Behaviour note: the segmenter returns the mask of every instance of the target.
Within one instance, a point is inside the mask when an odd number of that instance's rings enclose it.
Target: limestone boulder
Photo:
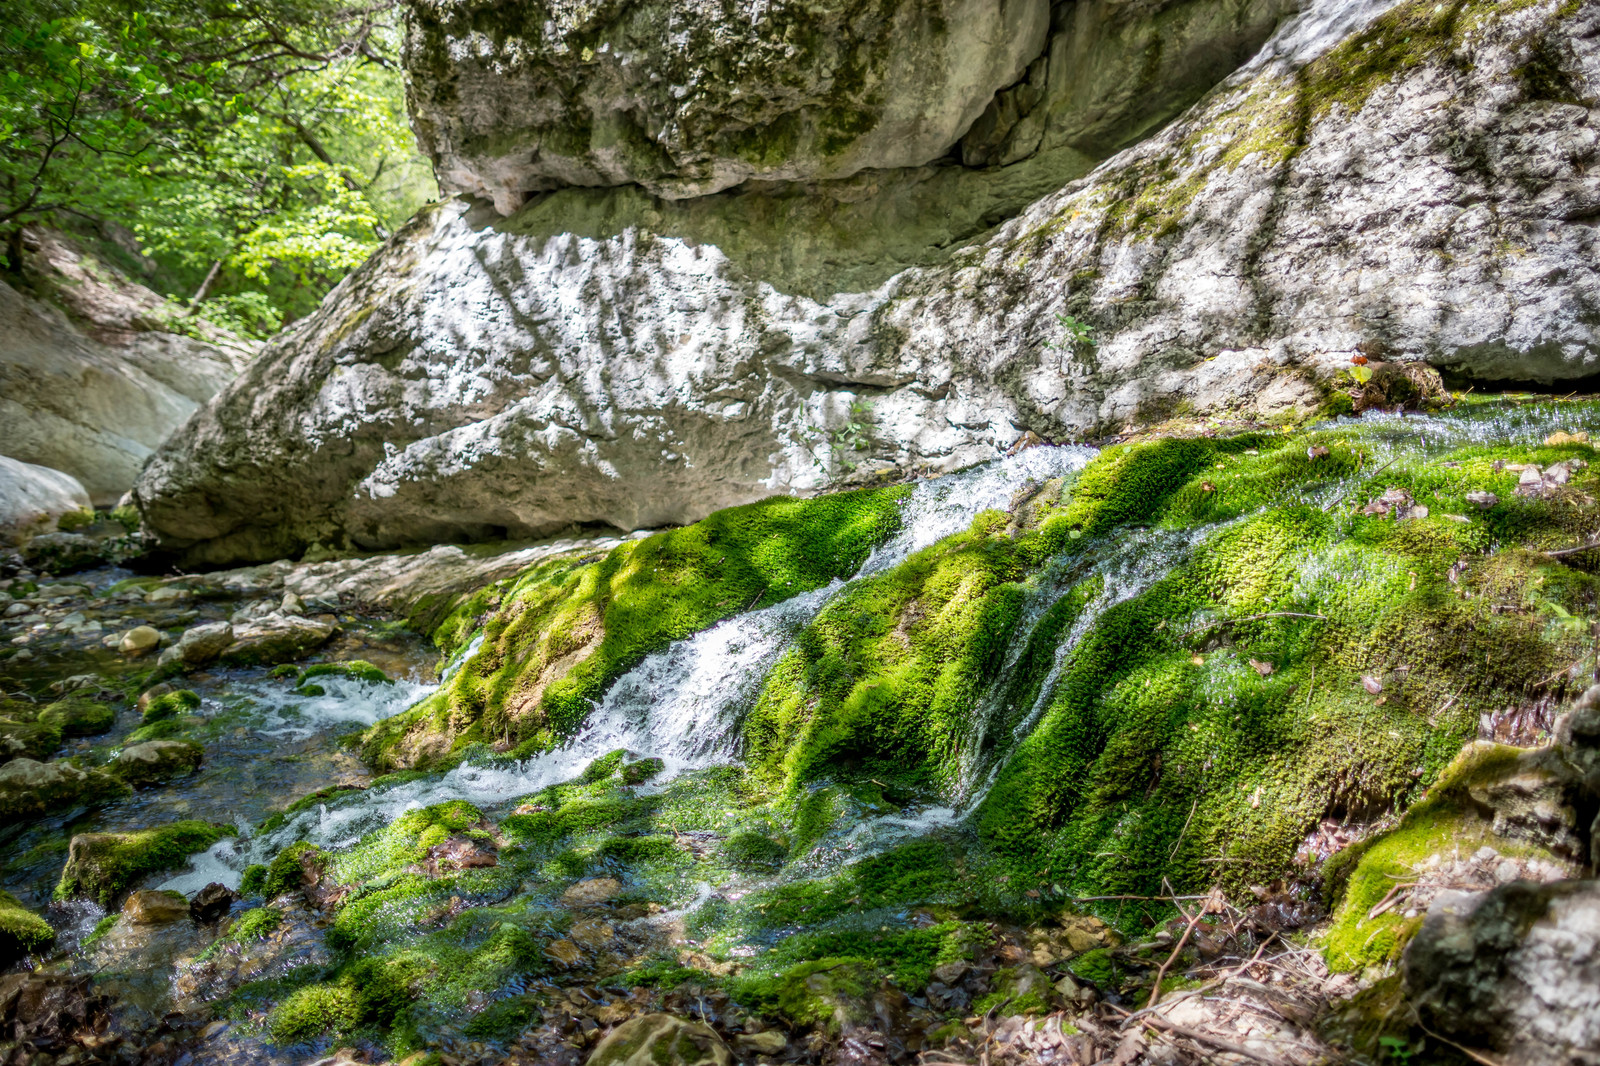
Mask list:
[[[130,893],[122,908],[122,914],[131,924],[138,925],[166,924],[190,917],[190,902],[179,892],[162,890],[140,890]]]
[[[234,640],[219,656],[224,665],[266,665],[287,662],[304,657],[331,639],[337,628],[332,621],[273,613],[234,629]]]
[[[1541,884],[1519,881],[1480,894],[1446,893],[1434,901],[1419,932],[1407,947],[1403,962],[1403,984],[1425,1025],[1466,1046],[1493,1050],[1501,1061],[1540,1066],[1596,1061],[1600,1051],[1600,881],[1586,880]]]
[[[0,453],[13,460],[58,471],[77,481],[95,506],[111,506],[131,487],[143,462],[160,442],[237,373],[253,348],[217,329],[209,332],[210,343],[168,331],[163,324],[175,314],[161,297],[96,258],[59,233],[30,225],[21,233],[23,292],[9,282],[0,282],[0,426]]]
[[[839,178],[870,168],[915,167],[944,156],[986,109],[997,92],[1017,81],[1044,50],[1050,19],[1049,0],[811,0],[607,3],[589,6],[544,1],[512,6],[481,0],[415,0],[405,54],[419,136],[448,186],[492,199],[508,214],[530,192],[557,187],[635,184],[671,198],[710,194],[748,180]]]
[[[88,508],[91,504],[88,492],[76,478],[60,471],[0,455],[0,547],[23,543],[33,536],[51,531],[61,516]]]
[[[668,201],[635,187],[556,189],[505,218],[462,200],[428,209],[282,337],[153,457],[135,492],[149,529],[194,564],[220,565],[292,555],[315,546],[354,549],[553,535],[577,522],[632,530],[695,520],[723,506],[892,475],[938,473],[998,455],[1027,434],[1054,441],[1097,437],[1178,417],[1258,419],[1324,410],[1355,387],[1343,372],[1357,355],[1414,369],[1437,396],[1436,369],[1486,379],[1569,381],[1600,368],[1600,260],[1596,253],[1593,100],[1600,99],[1600,10],[1554,2],[1480,7],[1465,21],[1420,0],[1314,0],[1238,70],[1172,123],[1078,177],[1120,143],[1108,128],[1063,145],[1079,162],[1040,150],[1009,164],[1011,132],[984,140],[1002,161],[858,175],[839,184],[779,190],[750,184],[715,195]],[[1228,10],[1254,26],[1259,10],[1186,4],[1105,14],[1089,23],[1108,58],[1136,40],[1197,45]],[[1052,29],[1045,83],[1086,56],[1074,32],[1085,12]],[[1052,111],[1053,88],[1011,126],[1019,131]],[[1191,36],[1136,37],[1186,17]],[[1534,41],[1552,76],[1525,77]],[[1139,96],[1137,67],[1123,65],[1125,95]]]

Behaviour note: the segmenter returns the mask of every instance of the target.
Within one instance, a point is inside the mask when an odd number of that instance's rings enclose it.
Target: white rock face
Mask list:
[[[1050,18],[1049,0],[649,0],[632,3],[579,4],[558,0],[509,5],[478,0],[414,0],[405,55],[417,125],[425,150],[438,161],[442,186],[491,198],[508,215],[528,192],[562,186],[636,183],[667,197],[705,195],[753,178],[803,180],[848,176],[864,169],[920,166],[948,152],[999,91],[1017,80],[1044,49]]]
[[[90,496],[77,479],[58,470],[19,461],[0,455],[0,545],[11,545],[23,542],[32,536],[53,529],[58,517],[90,507]]]
[[[565,189],[508,220],[458,201],[426,211],[180,431],[153,459],[135,491],[149,524],[170,546],[211,564],[284,556],[314,543],[372,548],[450,540],[548,535],[577,522],[633,529],[694,520],[717,508],[781,492],[805,493],[890,470],[927,474],[991,457],[1030,431],[1049,441],[1094,437],[1184,413],[1256,418],[1319,407],[1331,378],[1357,351],[1492,378],[1567,380],[1600,370],[1600,189],[1593,99],[1600,98],[1600,12],[1592,5],[1476,6],[1457,17],[1433,5],[1321,0],[1276,35],[1259,57],[1169,127],[933,265],[906,267],[873,285],[833,292],[823,285],[836,244],[799,208],[726,195],[686,203]],[[1089,324],[1097,344],[1069,344],[1058,314]],[[864,202],[903,194],[887,183],[854,185]]]
[[[96,506],[112,506],[132,485],[145,459],[169,434],[234,376],[251,352],[247,347],[209,344],[157,329],[152,316],[165,302],[153,292],[103,269],[87,270],[77,249],[49,230],[26,230],[29,274],[73,315],[0,282],[0,447],[0,455],[64,472],[77,480]]]

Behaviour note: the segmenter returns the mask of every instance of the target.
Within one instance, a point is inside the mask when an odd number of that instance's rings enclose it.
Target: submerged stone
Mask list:
[[[328,641],[335,633],[336,627],[332,622],[289,615],[269,615],[257,621],[243,625],[234,632],[234,641],[219,656],[225,665],[270,665],[304,657]]]
[[[227,621],[203,624],[186,630],[176,643],[162,652],[159,661],[160,665],[176,664],[186,668],[201,666],[214,660],[235,641],[233,627]]]
[[[186,820],[155,828],[117,832],[76,834],[70,842],[67,859],[55,892],[57,899],[87,898],[107,908],[127,889],[147,875],[176,868],[185,864],[190,856],[237,832],[234,827],[193,820]]]
[[[115,777],[97,770],[83,770],[61,759],[44,763],[28,758],[15,758],[0,767],[0,825],[41,816],[49,812],[79,806],[95,806],[127,795],[127,786]]]
[[[586,1066],[731,1066],[732,1058],[721,1038],[710,1028],[702,1023],[688,1021],[663,1013],[640,1015],[621,1024],[602,1040],[588,1058]]]
[[[130,893],[122,908],[122,913],[132,924],[141,925],[164,924],[190,917],[189,901],[179,892],[163,890],[142,890]]]
[[[192,742],[168,740],[152,740],[126,747],[110,765],[111,771],[131,784],[148,784],[161,783],[197,771],[203,759],[203,748]]]

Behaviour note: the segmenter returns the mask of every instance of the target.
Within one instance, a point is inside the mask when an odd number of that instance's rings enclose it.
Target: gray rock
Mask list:
[[[1453,61],[1470,31],[1430,4],[1316,0],[1249,63],[1177,121],[1062,189],[1083,168],[1034,156],[983,170],[951,166],[861,176],[828,188],[742,189],[691,200],[659,200],[636,188],[556,190],[504,221],[459,201],[427,210],[290,331],[154,455],[135,492],[150,529],[192,563],[222,564],[292,555],[314,545],[372,549],[415,543],[548,536],[577,522],[631,530],[694,520],[715,509],[777,493],[806,493],[891,473],[937,473],[996,456],[1029,431],[1047,441],[1096,436],[1181,415],[1259,418],[1321,409],[1358,351],[1426,376],[1431,365],[1485,378],[1556,380],[1586,376],[1600,367],[1600,264],[1591,217],[1600,205],[1589,178],[1600,143],[1589,108],[1522,76],[1530,40],[1545,40],[1573,99],[1600,98],[1600,11],[1540,5],[1487,7],[1470,21],[1471,63]],[[1067,343],[1063,313],[1090,325],[1096,344]],[[1369,47],[1399,58],[1375,70],[1353,58]],[[1055,34],[1048,68],[1070,53],[1074,37]],[[987,236],[960,243],[1020,209]],[[1023,210],[1011,196],[1044,196]]]
[[[158,647],[161,641],[161,633],[151,626],[141,625],[132,628],[122,635],[118,642],[118,649],[124,655],[131,658],[142,656]]]
[[[18,545],[31,537],[51,530],[60,516],[88,508],[91,504],[88,493],[77,479],[60,471],[13,459],[0,455],[0,546]]]
[[[203,759],[203,752],[199,745],[184,741],[156,740],[129,746],[121,751],[111,765],[111,771],[129,784],[151,784],[165,782],[191,773],[198,769]]]
[[[10,458],[51,468],[76,478],[96,506],[113,506],[133,483],[146,457],[175,428],[228,381],[248,358],[252,347],[216,329],[209,344],[162,330],[166,300],[81,251],[60,234],[30,225],[21,234],[25,275],[35,295],[27,297],[0,281],[0,423],[5,429],[0,448]]]
[[[235,636],[233,626],[227,622],[215,622],[194,627],[185,631],[177,642],[163,651],[158,661],[162,665],[177,663],[185,667],[196,667],[213,661],[234,643]]]
[[[14,758],[0,767],[0,825],[38,817],[48,812],[82,806],[94,806],[127,795],[127,786],[111,775],[95,770],[82,770],[64,761],[39,762],[28,758]]]
[[[305,656],[328,641],[336,631],[336,626],[330,621],[288,615],[272,614],[251,621],[234,631],[235,641],[219,656],[225,665],[267,665],[291,661]]]
[[[1421,930],[1408,946],[1403,959],[1403,985],[1425,1024],[1464,1045],[1495,1050],[1502,1060],[1525,1066],[1554,1066],[1600,1059],[1600,884],[1592,880],[1538,884],[1514,882],[1477,895],[1441,895],[1430,908]]]
[[[62,574],[94,567],[106,561],[104,545],[98,540],[82,534],[67,532],[54,532],[34,537],[21,547],[20,552],[27,564],[43,573]]]

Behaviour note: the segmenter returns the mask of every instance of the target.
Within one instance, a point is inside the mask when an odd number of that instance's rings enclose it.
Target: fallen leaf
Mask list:
[[[1446,519],[1462,523],[1467,523],[1471,521],[1467,516],[1454,514],[1446,514],[1441,517]]]
[[[1383,685],[1381,681],[1370,675],[1363,675],[1361,679],[1364,687],[1369,694],[1377,695],[1383,691]]]
[[[1199,666],[1203,665],[1205,660],[1202,655],[1198,653],[1194,653],[1191,657],[1191,663],[1194,665]]]
[[[1426,505],[1418,504],[1406,509],[1406,510],[1400,517],[1403,519],[1420,519],[1428,517],[1430,512],[1429,508]]]
[[[1459,560],[1451,566],[1446,573],[1447,580],[1452,585],[1458,585],[1460,581],[1460,577],[1464,574],[1467,568],[1467,564],[1465,560]]]
[[[1494,494],[1486,491],[1477,491],[1466,494],[1465,498],[1467,502],[1473,503],[1481,509],[1486,509],[1494,506],[1499,502],[1499,498]]]
[[[1387,701],[1387,695],[1383,695],[1378,698],[1375,702],[1375,706],[1383,706]]]
[[[1259,675],[1263,677],[1269,676],[1274,672],[1274,668],[1272,664],[1251,658],[1249,662]]]
[[[1200,487],[1201,491],[1208,493],[1216,491],[1216,487],[1208,481],[1202,483]]]
[[[1366,366],[1370,360],[1364,355],[1359,354],[1351,357],[1352,364],[1360,366]]]
[[[1028,889],[1025,893],[1026,896],[1030,898],[1036,899],[1040,897],[1040,892],[1035,889]]]
[[[1417,575],[1415,571],[1408,571],[1410,578],[1408,587],[1408,591],[1414,591],[1416,587]]]
[[[1250,797],[1250,805],[1254,810],[1259,808],[1262,796],[1262,789],[1258,785]]]
[[[1308,447],[1307,452],[1308,458],[1313,460],[1329,455],[1329,448],[1319,445],[1318,446]]]

